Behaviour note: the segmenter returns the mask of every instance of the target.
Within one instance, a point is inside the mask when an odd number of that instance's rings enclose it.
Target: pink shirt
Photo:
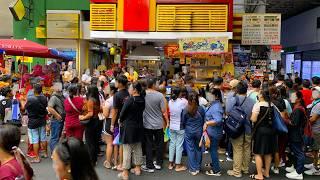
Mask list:
[[[18,177],[23,177],[23,171],[21,167],[17,161],[16,159],[13,159],[4,164],[1,164],[0,169],[0,180],[14,180]]]

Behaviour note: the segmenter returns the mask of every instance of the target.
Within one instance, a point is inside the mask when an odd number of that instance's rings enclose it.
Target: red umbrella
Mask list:
[[[7,55],[21,56],[36,57],[47,58],[64,59],[68,59],[63,56],[63,53],[61,53],[55,50],[49,48],[45,46],[28,40],[12,39],[0,39],[0,49],[4,50]]]

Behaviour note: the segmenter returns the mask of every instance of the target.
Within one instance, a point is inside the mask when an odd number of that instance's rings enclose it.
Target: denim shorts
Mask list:
[[[28,129],[28,136],[30,144],[36,144],[40,142],[44,142],[48,141],[46,139],[46,126],[44,126],[34,129]]]

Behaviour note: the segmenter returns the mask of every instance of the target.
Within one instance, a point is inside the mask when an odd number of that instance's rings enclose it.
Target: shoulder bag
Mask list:
[[[68,101],[74,110],[80,114],[81,114],[81,113],[72,102],[69,96]],[[89,123],[90,121],[90,119],[86,120],[80,120],[80,123],[83,125],[85,125]]]

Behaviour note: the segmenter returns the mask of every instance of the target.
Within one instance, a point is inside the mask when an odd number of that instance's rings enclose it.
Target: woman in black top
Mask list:
[[[139,82],[135,82],[129,87],[130,98],[125,102],[123,107],[120,113],[120,125],[123,127],[120,135],[120,141],[123,145],[123,172],[117,175],[121,179],[129,179],[129,171],[131,167],[131,156],[133,153],[133,160],[136,167],[130,171],[137,175],[141,175],[141,169],[140,167],[142,163],[142,152],[141,143],[143,139],[143,112],[145,108],[145,98],[144,100],[145,93],[142,86]]]
[[[272,128],[272,123],[274,119],[273,110],[269,93],[269,89],[265,89],[258,94],[259,102],[254,105],[252,112],[251,120],[254,124],[254,128],[252,133],[253,147],[253,152],[255,156],[256,167],[257,171],[257,175],[249,176],[253,179],[264,179],[264,177],[269,177],[270,175],[269,173],[271,164],[272,156],[276,151],[277,147],[277,143],[275,143],[277,139],[276,131]],[[264,165],[264,173],[262,169]]]
[[[305,158],[303,148],[303,141],[304,127],[306,123],[307,119],[304,102],[302,93],[299,91],[295,91],[295,92],[291,94],[290,100],[293,105],[294,103],[294,108],[292,113],[291,115],[291,119],[290,123],[288,127],[288,136],[290,149],[293,154],[294,154],[295,164],[290,167],[286,168],[287,173],[286,176],[287,177],[291,179],[295,179],[298,177],[301,179],[303,179],[304,162]]]

